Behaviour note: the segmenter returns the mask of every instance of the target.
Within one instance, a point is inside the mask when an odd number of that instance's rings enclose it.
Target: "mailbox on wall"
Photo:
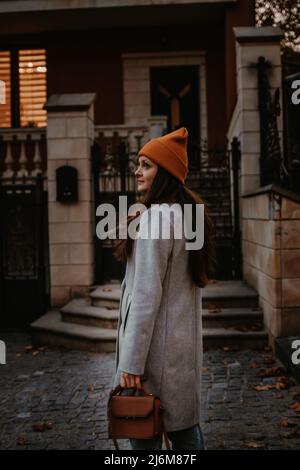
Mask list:
[[[77,169],[71,166],[65,165],[56,169],[56,187],[57,191],[56,200],[62,202],[66,202],[70,201],[73,202],[78,201],[78,173]]]

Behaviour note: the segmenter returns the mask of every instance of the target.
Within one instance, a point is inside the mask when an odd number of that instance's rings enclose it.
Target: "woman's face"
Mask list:
[[[145,156],[140,156],[138,159],[139,165],[135,173],[137,179],[137,183],[138,187],[137,188],[139,192],[146,192],[151,186],[155,176],[158,170],[158,166],[151,160]]]

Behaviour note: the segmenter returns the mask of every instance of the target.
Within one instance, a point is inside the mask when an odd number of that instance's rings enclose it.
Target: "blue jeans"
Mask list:
[[[180,450],[184,449],[191,450],[205,450],[204,438],[202,432],[201,427],[197,424],[189,428],[177,431],[167,432],[168,439],[172,444],[172,450]],[[130,439],[130,443],[133,450],[162,450],[162,442],[163,436],[158,436],[153,439]]]

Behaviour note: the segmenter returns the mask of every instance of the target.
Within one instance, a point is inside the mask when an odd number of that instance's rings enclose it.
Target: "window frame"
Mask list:
[[[44,45],[32,44],[26,44],[22,45],[0,45],[0,51],[9,51],[11,60],[10,68],[11,76],[11,104],[10,108],[11,112],[11,128],[17,128],[24,129],[25,127],[20,126],[21,121],[20,110],[20,91],[19,68],[19,50],[25,50],[44,49],[46,52],[46,63],[47,67],[46,76],[46,85],[48,84],[48,80],[47,47]],[[0,126],[0,129],[8,129],[8,128]]]

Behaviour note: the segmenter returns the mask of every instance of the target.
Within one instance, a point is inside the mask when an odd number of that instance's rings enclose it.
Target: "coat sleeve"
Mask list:
[[[137,375],[143,375],[151,341],[156,318],[161,303],[162,297],[163,283],[172,249],[173,245],[173,225],[168,214],[161,217],[161,231],[157,226],[158,218],[151,215],[151,229],[154,219],[155,230],[159,238],[143,238],[143,234],[148,233],[147,214],[150,210],[146,210],[141,216],[140,221],[139,237],[133,242],[136,244],[135,263],[135,272],[130,309],[128,314],[126,327],[122,343],[122,353],[120,359],[119,367],[121,371]],[[169,232],[170,238],[163,238],[163,234]]]

